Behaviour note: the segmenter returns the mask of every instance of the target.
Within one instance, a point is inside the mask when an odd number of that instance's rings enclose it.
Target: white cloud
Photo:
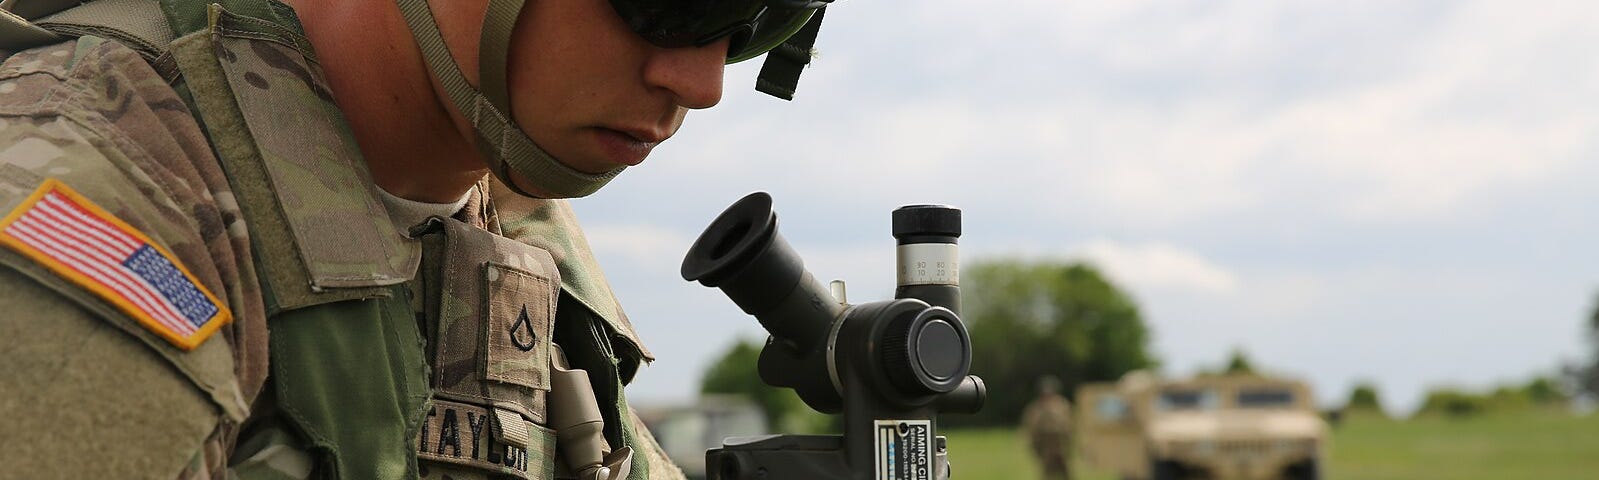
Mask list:
[[[1134,286],[1140,290],[1175,289],[1214,293],[1231,293],[1237,289],[1239,282],[1233,273],[1193,252],[1168,244],[1160,243],[1136,245],[1129,245],[1098,239],[1081,247],[1082,254],[1107,270],[1112,277]]]
[[[782,132],[804,124],[814,144],[775,155],[782,164],[825,165],[795,180],[835,183],[852,194],[893,196],[931,185],[978,199],[1034,203],[1061,215],[1095,217],[1105,227],[1168,228],[1292,204],[1306,215],[1333,216],[1360,223],[1452,218],[1566,172],[1592,151],[1599,119],[1586,108],[1599,98],[1599,64],[1580,50],[1599,41],[1593,6],[1586,2],[1552,3],[1536,9],[1498,2],[1435,4],[1382,2],[1269,4],[1257,2],[1089,2],[1023,1],[982,7],[983,23],[954,12],[972,10],[968,4],[937,2],[917,8],[889,39],[915,35],[931,58],[905,57],[902,44],[835,43],[832,57],[856,75],[827,78],[830,95],[814,123],[773,116],[757,129]],[[862,89],[862,83],[903,87]],[[1093,216],[1108,207],[1119,215]]]

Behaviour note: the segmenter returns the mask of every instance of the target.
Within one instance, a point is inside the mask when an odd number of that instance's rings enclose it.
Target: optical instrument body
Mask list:
[[[793,389],[808,406],[820,412],[845,415],[843,436],[783,435],[729,439],[723,448],[707,452],[707,470],[712,480],[831,478],[859,480],[935,480],[949,477],[944,439],[936,435],[938,413],[973,413],[980,408],[987,393],[980,379],[969,375],[971,356],[970,337],[959,317],[958,256],[959,210],[945,205],[911,205],[894,211],[894,235],[898,241],[899,285],[894,299],[851,305],[838,298],[805,269],[802,259],[780,235],[770,195],[758,191],[729,206],[702,234],[686,256],[681,272],[684,279],[719,288],[746,313],[754,316],[771,335],[759,358],[758,371],[765,384]]]

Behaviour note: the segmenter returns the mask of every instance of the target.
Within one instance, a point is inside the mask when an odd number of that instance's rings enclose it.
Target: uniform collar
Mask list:
[[[475,191],[476,200],[469,200],[463,213],[486,229],[511,239],[549,251],[561,273],[562,290],[604,320],[613,331],[639,353],[644,361],[653,361],[655,356],[643,345],[608,284],[568,201],[529,198],[515,193],[492,177],[487,177]],[[482,209],[475,209],[475,205],[483,205]]]

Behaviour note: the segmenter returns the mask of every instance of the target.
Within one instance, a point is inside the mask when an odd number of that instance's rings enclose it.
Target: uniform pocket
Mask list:
[[[560,278],[547,251],[520,244],[451,219],[434,219],[436,227],[443,227],[444,242],[427,241],[429,258],[440,258],[436,268],[431,260],[423,275],[426,283],[440,286],[433,303],[438,305],[434,338],[434,397],[513,410],[536,423],[547,423],[546,400],[551,387],[549,373],[555,311]]]
[[[529,388],[533,404],[526,406],[535,421],[544,422],[545,398],[550,388],[549,370],[556,287],[550,279],[526,270],[495,262],[485,264],[484,275],[487,308],[482,331],[483,357],[483,374],[485,380]]]

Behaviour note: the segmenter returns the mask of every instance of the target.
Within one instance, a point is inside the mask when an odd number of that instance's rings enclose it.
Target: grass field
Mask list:
[[[1501,480],[1505,479],[1572,480],[1599,480],[1599,413],[1580,417],[1549,413],[1493,414],[1458,420],[1435,418],[1398,421],[1364,417],[1348,419],[1333,431],[1326,472],[1330,480]],[[956,479],[973,480],[1038,478],[1019,436],[1012,429],[987,430],[961,430],[947,432]],[[1076,480],[1110,480],[1116,478],[1112,473],[1089,470],[1079,464],[1073,475]]]

